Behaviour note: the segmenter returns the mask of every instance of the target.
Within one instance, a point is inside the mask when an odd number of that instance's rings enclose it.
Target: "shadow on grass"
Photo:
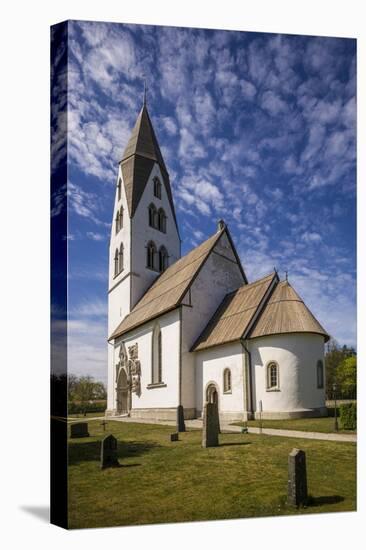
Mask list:
[[[87,441],[83,440],[75,444],[72,439],[69,443],[69,465],[76,465],[82,462],[89,461],[100,461],[101,445],[101,441]],[[160,445],[154,442],[124,441],[118,441],[118,459],[121,460],[131,457],[135,457],[143,455],[156,448],[161,447]],[[126,467],[133,465],[124,465]]]
[[[228,442],[226,443],[220,443],[219,445],[220,447],[229,446],[234,446],[249,445],[252,443],[250,442]]]
[[[333,495],[331,496],[323,496],[317,497],[309,496],[307,506],[310,507],[315,507],[324,505],[335,504],[341,502],[345,500],[344,497],[337,495]]]

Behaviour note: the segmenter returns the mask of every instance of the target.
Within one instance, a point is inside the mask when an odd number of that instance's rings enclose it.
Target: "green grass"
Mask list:
[[[180,434],[180,442],[171,443],[168,436],[174,429],[168,426],[125,423],[109,420],[105,433],[99,421],[89,421],[90,438],[69,440],[69,528],[78,528],[236,518],[356,510],[356,445],[345,443],[253,435],[220,434],[220,447],[205,449],[201,448],[201,432],[196,430]],[[303,449],[307,454],[308,488],[313,498],[311,506],[297,510],[286,505],[287,475],[287,457],[294,446]],[[110,433],[117,437],[119,457],[122,467],[100,470],[100,442],[103,436]]]
[[[295,419],[273,420],[262,420],[262,428],[268,428],[307,431],[327,433],[334,433],[334,417],[323,417],[321,418],[305,418]],[[249,427],[259,427],[259,420],[253,420],[246,423],[239,422],[233,424],[242,426],[247,425]],[[339,429],[339,433],[356,433],[353,431]],[[341,427],[340,421],[338,417],[338,425]]]

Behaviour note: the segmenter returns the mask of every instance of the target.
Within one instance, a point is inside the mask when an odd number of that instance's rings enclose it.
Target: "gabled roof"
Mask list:
[[[254,328],[251,332],[249,338],[254,338],[267,335],[304,332],[311,333],[316,333],[325,337],[325,341],[328,341],[330,337],[311,312],[307,307],[303,301],[287,281],[283,281],[278,284],[263,310]]]
[[[223,228],[186,255],[167,268],[156,280],[128,315],[124,319],[110,337],[109,341],[116,338],[136,327],[165,313],[179,306],[189,288],[198,274],[203,265],[220,238],[228,229]]]
[[[218,345],[240,340],[250,326],[263,300],[274,282],[278,280],[278,275],[274,272],[267,276],[250,284],[244,285],[235,291],[227,294],[217,310],[200,336],[193,346],[191,351],[197,351]]]
[[[163,181],[171,208],[173,213],[175,223],[177,224],[169,176],[159,146],[146,105],[145,103],[140,112],[120,162],[130,217],[133,217],[143,193],[155,162],[159,165],[162,175]]]

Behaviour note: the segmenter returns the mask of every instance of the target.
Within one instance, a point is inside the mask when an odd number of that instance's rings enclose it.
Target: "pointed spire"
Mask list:
[[[144,90],[144,102],[120,162],[129,211],[130,216],[133,216],[143,193],[152,169],[156,162],[159,166],[171,207],[175,223],[177,225],[173,200],[169,177],[160,149],[146,105],[146,98],[147,88],[145,81]]]
[[[133,155],[138,155],[158,162],[162,170],[167,171],[160,149],[145,102],[143,105],[131,134],[130,138],[122,157],[122,162]]]

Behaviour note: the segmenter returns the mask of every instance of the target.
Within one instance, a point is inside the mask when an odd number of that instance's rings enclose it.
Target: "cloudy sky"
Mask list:
[[[68,122],[69,232],[69,369],[76,374],[90,374],[105,382],[107,377],[107,281],[108,245],[118,164],[142,103],[144,74],[148,84],[148,107],[170,175],[181,234],[183,254],[215,232],[218,219],[223,218],[229,226],[249,281],[266,274],[276,267],[282,279],[288,269],[289,280],[327,330],[342,344],[356,345],[356,255],[355,251],[356,159],[355,137],[356,131],[356,41],[347,39],[83,22],[71,22],[69,26]],[[59,215],[55,196],[54,215]]]

